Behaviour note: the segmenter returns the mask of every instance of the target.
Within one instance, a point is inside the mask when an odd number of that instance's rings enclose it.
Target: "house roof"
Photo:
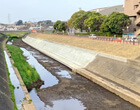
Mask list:
[[[111,14],[113,12],[123,12],[124,10],[124,9],[123,5],[116,5],[118,6],[114,6],[101,8],[90,10],[93,11],[98,10],[99,13],[103,15],[107,15],[107,16]]]

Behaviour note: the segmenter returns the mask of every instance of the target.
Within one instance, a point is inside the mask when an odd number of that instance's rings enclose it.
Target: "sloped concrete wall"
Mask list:
[[[40,50],[45,52],[46,51],[56,55],[69,61],[83,68],[85,68],[89,63],[95,59],[97,54],[99,53],[88,50],[76,47],[65,45],[59,43],[55,43],[50,41],[46,41],[41,39],[38,39],[27,36],[24,40],[23,38],[23,41]]]
[[[113,81],[118,83],[128,88],[138,92],[139,94],[140,92],[140,67],[118,61],[108,58],[104,57],[99,55],[100,56],[97,56],[95,60],[90,63],[86,68],[88,70],[94,72],[99,75]]]
[[[65,45],[58,43],[53,42],[35,38],[33,37],[27,36],[22,40],[26,43],[43,53],[55,59],[69,67],[73,69],[74,67],[74,71],[96,83],[102,86],[112,92],[118,95],[124,99],[140,107],[140,67],[135,65],[131,65],[134,63],[128,63],[128,60],[125,58],[123,58],[106,54],[95,52],[88,50],[76,47]]]
[[[58,56],[64,59],[73,64],[78,65],[79,68],[83,68],[87,70],[97,74],[97,75],[101,76],[118,83],[122,85],[132,89],[133,90],[135,90],[135,87],[137,87],[140,94],[140,68],[131,64],[127,63],[127,59],[119,57],[106,54],[104,54],[88,50],[76,47],[66,45],[54,42],[48,41],[27,36],[27,37],[23,39],[23,41],[41,51],[42,52],[46,53],[50,53],[56,56]]]
[[[5,60],[2,47],[2,43],[5,38],[4,36],[2,37],[0,37],[0,110],[13,110],[14,109],[13,102],[11,100],[11,95],[9,87],[9,82],[6,68],[5,64]]]

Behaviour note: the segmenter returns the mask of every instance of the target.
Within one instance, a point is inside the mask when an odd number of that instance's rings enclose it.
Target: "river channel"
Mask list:
[[[71,72],[71,70],[65,66],[45,55],[41,53],[37,50],[31,47],[24,43],[20,40],[15,40],[12,45],[15,45],[20,47],[23,52],[23,54],[26,58],[26,61],[36,69],[44,83],[39,89],[33,88],[33,89],[29,91],[31,97],[37,109],[38,110],[138,110],[140,109],[126,101],[125,101],[119,97],[103,88],[83,77],[77,74]]]

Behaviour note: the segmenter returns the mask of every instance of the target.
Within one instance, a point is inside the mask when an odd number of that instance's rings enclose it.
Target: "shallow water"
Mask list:
[[[58,84],[59,80],[49,72],[40,64],[39,63],[32,55],[30,52],[23,48],[20,49],[23,51],[23,55],[28,59],[26,61],[32,66],[36,69],[41,78],[41,80],[45,81],[44,82],[44,85],[41,86],[40,89],[53,86],[57,84]]]
[[[9,57],[6,52],[5,50],[4,52],[6,61],[10,75],[10,79],[12,84],[15,88],[14,91],[16,103],[18,109],[20,110],[22,107],[22,102],[24,98],[25,97],[24,92],[21,87],[20,84],[20,83],[14,71],[11,63]]]
[[[52,101],[53,105],[52,107],[51,107],[47,105],[45,105],[45,103],[41,101],[39,97],[37,95],[37,91],[34,87],[30,92],[30,95],[37,109],[38,110],[83,110],[85,109],[84,105],[80,101],[76,99],[72,99],[71,97],[71,99],[63,100]],[[34,67],[35,67],[35,68],[39,74],[41,78],[44,82],[44,85],[41,86],[40,89],[50,87],[55,85],[59,83],[59,80],[49,72],[40,64],[39,63],[34,57],[35,55],[35,57],[39,58],[39,56],[35,54],[35,52],[28,51],[24,48],[21,48],[22,52],[23,50],[23,55],[27,58],[27,62]],[[71,78],[70,74],[66,71],[62,70],[61,72],[57,72],[61,77],[70,79]],[[49,62],[47,58],[48,57],[44,57],[42,58],[41,56],[42,61],[45,62]],[[34,56],[33,55],[34,53]]]
[[[49,106],[48,105],[46,110],[84,110],[87,108],[83,106],[82,102],[76,99],[68,99],[66,100],[61,100],[53,101],[53,106],[51,107]]]
[[[71,79],[71,75],[69,74],[70,73],[64,70],[60,72],[58,72],[56,73],[62,77],[62,78],[66,78]]]

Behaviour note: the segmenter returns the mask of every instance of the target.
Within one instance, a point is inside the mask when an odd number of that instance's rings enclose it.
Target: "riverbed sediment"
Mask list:
[[[59,83],[51,87],[43,88],[38,90],[37,93],[39,97],[46,105],[47,106],[51,107],[55,106],[55,101],[67,100],[72,99],[70,98],[77,99],[83,103],[83,104],[88,110],[99,109],[110,110],[108,109],[115,110],[120,109],[125,110],[129,110],[133,109],[134,110],[138,110],[139,108],[125,101],[119,97],[114,94],[110,93],[110,92],[94,83],[83,77],[72,72],[71,71],[71,70],[66,67],[58,62],[50,58],[45,55],[34,49],[28,45],[19,40],[17,41],[15,41],[14,44],[15,45],[25,48],[32,53],[33,56],[37,59],[39,63],[43,65],[48,71],[59,79]],[[71,79],[67,78],[64,78],[60,75],[56,73],[61,72],[63,71],[68,71],[71,77]]]

